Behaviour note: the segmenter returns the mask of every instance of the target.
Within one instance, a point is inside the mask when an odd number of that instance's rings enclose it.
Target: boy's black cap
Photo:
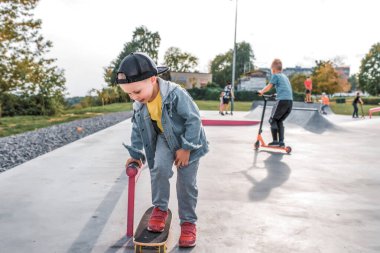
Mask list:
[[[157,67],[153,60],[147,55],[144,53],[136,52],[130,54],[124,58],[120,64],[117,74],[116,79],[116,83],[119,84],[131,83],[141,81],[153,76],[161,74],[167,71],[169,69],[166,67]],[[125,79],[119,79],[118,77],[119,73],[123,73],[125,75]]]

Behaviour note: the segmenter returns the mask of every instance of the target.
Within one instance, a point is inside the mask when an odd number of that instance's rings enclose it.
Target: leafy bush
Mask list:
[[[303,102],[305,99],[305,93],[301,92],[293,92],[293,100],[295,101],[299,101]]]
[[[362,96],[362,100],[364,104],[373,105],[379,105],[380,103],[380,98],[376,97],[368,98],[363,98]]]
[[[338,98],[334,101],[336,101],[336,103],[342,103],[342,104],[346,103],[346,99],[344,98]]]
[[[209,89],[210,88],[206,89],[205,94],[203,99],[206,100],[217,100],[219,99],[221,90],[217,88],[211,88]]]
[[[63,111],[64,107],[63,108],[64,103],[63,98],[59,97],[46,97],[39,95],[23,95],[7,94],[3,94],[2,99],[3,106],[2,107],[2,116],[30,115],[53,115],[61,113]]]
[[[195,88],[187,90],[194,100],[218,100],[222,89],[213,87],[208,87],[206,88]],[[244,91],[236,91],[234,92],[236,101],[251,101],[258,100],[262,99],[256,94],[256,91],[248,91],[242,90]],[[293,95],[294,101],[304,101],[304,93],[296,92],[294,92]],[[266,94],[272,94],[276,91],[273,89]]]

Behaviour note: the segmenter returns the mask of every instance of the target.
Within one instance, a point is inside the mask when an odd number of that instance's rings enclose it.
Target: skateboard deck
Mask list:
[[[168,209],[168,217],[166,221],[165,227],[163,232],[152,232],[147,230],[148,224],[149,219],[151,214],[154,207],[150,207],[143,215],[139,224],[135,232],[134,236],[135,252],[141,252],[143,247],[158,247],[159,252],[166,252],[166,247],[165,245],[168,239],[172,216],[170,209]]]

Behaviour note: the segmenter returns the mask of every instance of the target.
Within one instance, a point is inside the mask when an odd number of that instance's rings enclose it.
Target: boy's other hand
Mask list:
[[[262,96],[263,95],[263,91],[261,90],[260,90],[256,92],[259,94],[257,95]]]
[[[176,153],[175,164],[177,168],[184,167],[188,165],[190,154],[190,150],[180,149],[176,151]]]
[[[126,163],[127,168],[128,166],[128,165],[134,162],[138,163],[140,169],[142,167],[142,163],[141,160],[136,159],[132,158],[129,158]]]

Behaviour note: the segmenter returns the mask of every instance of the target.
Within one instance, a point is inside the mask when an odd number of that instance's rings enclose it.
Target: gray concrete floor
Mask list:
[[[229,127],[205,127],[211,147],[210,153],[201,160],[198,177],[199,195],[198,210],[198,239],[196,248],[185,250],[178,249],[177,242],[180,232],[175,191],[173,186],[170,205],[173,215],[171,234],[168,245],[168,252],[337,252],[380,252],[380,204],[378,196],[380,185],[379,147],[380,139],[380,118],[357,120],[329,115],[328,119],[338,125],[338,129],[317,134],[292,125],[286,128],[286,143],[294,148],[291,155],[252,150],[259,126]],[[129,143],[131,124],[128,120],[51,152],[0,174],[0,252],[91,252],[95,253],[134,252],[130,242],[126,238],[127,178],[124,172],[124,164],[129,155],[121,145],[122,141]],[[142,214],[150,205],[150,187],[149,172],[145,167],[138,181],[136,191],[135,226]],[[218,117],[216,112],[201,112],[205,117],[212,118]],[[264,124],[264,139],[269,140],[268,125]],[[238,119],[244,117],[244,113],[236,113],[232,118]],[[174,186],[176,174],[171,181]]]

